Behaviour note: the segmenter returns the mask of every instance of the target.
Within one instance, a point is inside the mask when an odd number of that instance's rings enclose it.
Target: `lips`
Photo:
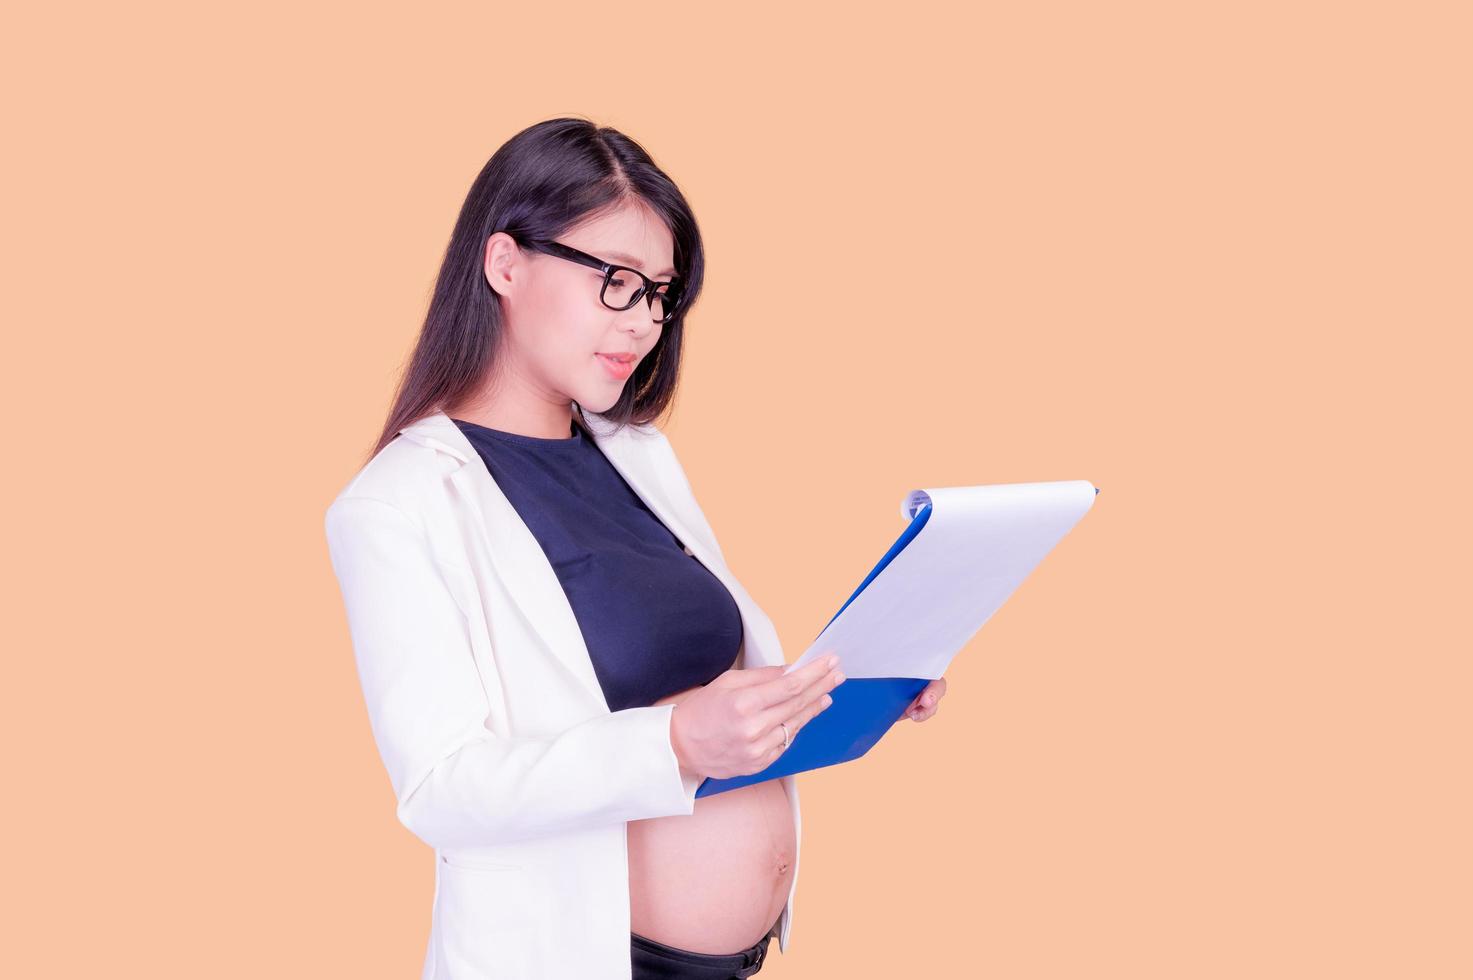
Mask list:
[[[615,380],[623,381],[633,374],[636,358],[632,355],[626,353],[622,354],[608,354],[600,353],[596,355],[599,359],[609,377]]]

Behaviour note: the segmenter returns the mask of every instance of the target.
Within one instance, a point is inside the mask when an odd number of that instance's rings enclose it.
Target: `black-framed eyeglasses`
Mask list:
[[[679,312],[682,282],[678,276],[669,281],[652,280],[636,269],[607,262],[582,251],[553,240],[533,239],[518,242],[531,250],[553,255],[603,272],[603,280],[600,291],[600,301],[609,309],[620,311],[629,309],[643,297],[646,301],[655,322],[667,323]]]

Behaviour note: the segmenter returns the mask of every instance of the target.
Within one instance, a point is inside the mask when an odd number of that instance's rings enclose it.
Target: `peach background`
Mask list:
[[[900,729],[859,763],[803,777],[805,844],[793,944],[764,977],[1466,977],[1473,973],[1469,578],[1470,78],[1467,7],[1453,4],[996,5],[980,12],[921,2],[900,8],[635,5],[612,17],[607,6],[91,5],[13,13],[6,43],[8,440],[6,974],[20,976],[417,977],[426,936],[433,869],[425,848],[395,822],[388,782],[373,748],[322,531],[322,513],[377,431],[466,187],[496,146],[532,121],[572,113],[626,130],[682,184],[702,221],[711,264],[670,433],[736,572],[773,617],[795,657],[899,531],[898,500],[915,486],[1087,478],[1103,489],[1094,509],[956,660],[938,716]]]

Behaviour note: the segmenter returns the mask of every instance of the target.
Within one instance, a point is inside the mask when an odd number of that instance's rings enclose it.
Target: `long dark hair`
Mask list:
[[[674,266],[684,284],[677,314],[663,325],[659,341],[626,382],[617,402],[600,415],[621,427],[655,420],[672,402],[677,384],[685,317],[701,289],[704,262],[702,241],[693,213],[679,189],[638,143],[615,129],[580,118],[564,117],[533,124],[515,135],[492,155],[470,188],[452,232],[420,334],[379,440],[368,456],[372,458],[406,426],[441,409],[455,405],[487,378],[504,332],[499,298],[486,281],[483,269],[486,240],[500,230],[520,242],[554,238],[573,226],[634,200],[642,202],[664,221],[674,240]],[[575,413],[586,425],[581,405]]]

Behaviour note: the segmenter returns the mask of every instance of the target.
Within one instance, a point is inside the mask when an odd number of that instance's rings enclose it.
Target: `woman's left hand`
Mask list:
[[[928,684],[906,710],[905,715],[915,721],[919,722],[929,719],[938,709],[940,700],[946,692],[946,681],[944,676],[932,681]]]

